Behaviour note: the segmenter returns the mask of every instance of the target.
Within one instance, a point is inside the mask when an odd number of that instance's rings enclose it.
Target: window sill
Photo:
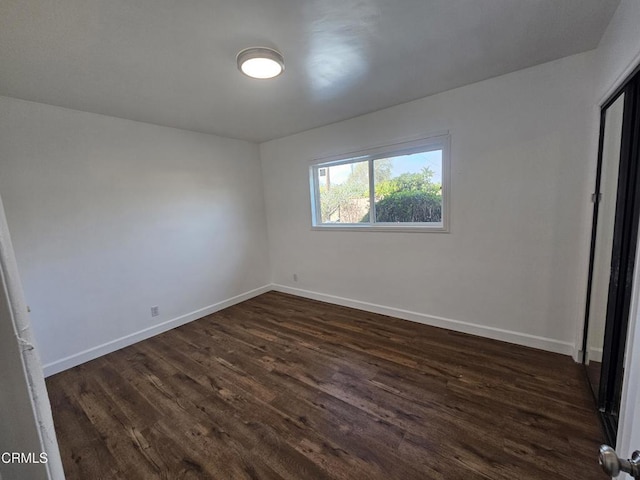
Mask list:
[[[354,225],[318,225],[310,227],[312,231],[348,231],[385,232],[408,233],[449,233],[449,229],[443,225],[431,226],[427,226],[417,225],[413,226],[409,225],[400,226],[392,225],[361,225],[363,226],[352,224]]]

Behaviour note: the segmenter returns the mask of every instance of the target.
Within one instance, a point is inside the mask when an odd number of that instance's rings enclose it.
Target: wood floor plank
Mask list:
[[[47,379],[56,428],[67,479],[77,479],[343,479],[400,479],[404,480],[487,479],[493,480],[604,479],[595,459],[602,436],[581,368],[568,357],[274,292],[268,293]]]

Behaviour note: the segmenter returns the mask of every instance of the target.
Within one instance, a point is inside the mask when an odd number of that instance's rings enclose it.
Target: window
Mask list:
[[[311,167],[312,222],[314,228],[325,229],[403,230],[414,231],[447,231],[449,162],[449,135],[433,137],[374,149],[315,162]]]

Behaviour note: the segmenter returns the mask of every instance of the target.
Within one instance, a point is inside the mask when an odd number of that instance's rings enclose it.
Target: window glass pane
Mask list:
[[[370,206],[369,181],[369,170],[368,161],[362,161],[351,163],[317,168],[317,176],[319,192],[321,223],[368,223]]]
[[[442,150],[431,151],[374,160],[375,204],[375,210],[376,222],[391,223],[438,223],[442,221]]]

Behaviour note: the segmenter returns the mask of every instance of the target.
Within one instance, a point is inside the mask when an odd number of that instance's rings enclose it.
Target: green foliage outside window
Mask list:
[[[376,222],[395,223],[429,223],[442,221],[442,186],[432,181],[434,173],[428,168],[424,167],[420,173],[404,173],[392,178],[392,162],[388,159],[379,159],[374,161],[374,174]],[[323,183],[319,184],[320,202],[320,211],[323,223],[339,222],[344,223],[370,223],[370,212],[362,214],[368,210],[369,194],[369,169],[368,161],[353,163],[351,172],[345,181],[339,184]]]
[[[442,192],[441,185],[432,182],[433,172],[427,168],[423,168],[420,173],[404,173],[394,178],[376,182],[375,188],[376,198],[375,208],[376,212],[376,222],[405,223],[440,222],[442,218]],[[363,217],[362,222],[369,222],[369,213]]]

